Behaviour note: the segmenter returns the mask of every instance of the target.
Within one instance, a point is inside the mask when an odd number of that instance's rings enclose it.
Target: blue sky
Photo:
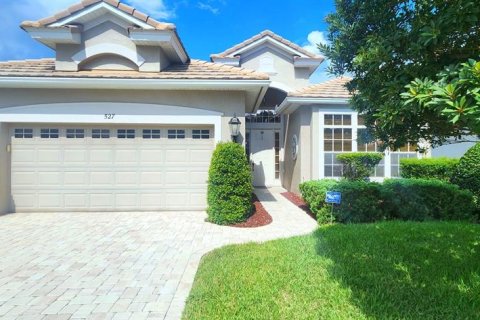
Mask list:
[[[159,20],[175,23],[189,54],[192,58],[208,60],[211,53],[218,53],[266,29],[270,30],[310,50],[315,52],[315,44],[324,40],[324,32],[327,28],[324,19],[326,15],[334,10],[333,0],[298,0],[294,1],[262,0],[182,0],[178,1],[168,0],[123,0],[127,3],[146,13],[150,14]],[[28,20],[36,20],[45,17],[65,8],[80,0],[0,0],[2,7],[0,18],[7,31],[0,39],[0,60],[15,60],[33,58],[53,57],[53,52],[41,44],[33,40],[18,27],[21,21]],[[312,82],[324,81],[328,76],[324,73],[325,65],[312,78]]]

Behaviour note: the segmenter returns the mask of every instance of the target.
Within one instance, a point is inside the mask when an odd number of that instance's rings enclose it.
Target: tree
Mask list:
[[[435,79],[446,66],[457,65],[470,59],[478,58],[480,49],[480,6],[472,0],[336,0],[336,12],[328,16],[329,30],[328,37],[329,45],[318,45],[327,58],[331,60],[330,72],[336,75],[350,74],[354,77],[347,87],[354,94],[351,103],[353,108],[364,115],[366,122],[374,137],[393,147],[399,147],[410,141],[417,141],[424,139],[434,144],[442,144],[448,137],[465,135],[475,131],[475,127],[464,127],[471,122],[452,122],[453,118],[440,107],[419,103],[401,95],[408,90],[406,86],[416,79]]]

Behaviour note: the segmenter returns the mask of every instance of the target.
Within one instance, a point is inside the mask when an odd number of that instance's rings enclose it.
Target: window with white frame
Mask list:
[[[338,177],[342,176],[342,164],[336,159],[337,155],[341,153],[352,152],[353,150],[353,135],[352,114],[324,114],[324,121],[323,143],[324,155],[324,177]]]
[[[43,138],[59,138],[59,129],[55,128],[42,128],[40,131],[40,137]]]
[[[195,139],[209,139],[210,137],[210,130],[206,129],[198,130],[200,129],[196,129],[192,130],[192,138]]]
[[[158,129],[143,129],[143,139],[160,139],[161,135],[161,131]]]
[[[33,138],[33,129],[29,128],[15,128],[14,131],[14,137],[17,138]]]
[[[120,139],[134,139],[135,137],[135,129],[118,129],[117,132],[117,138]]]
[[[106,139],[110,138],[110,130],[108,129],[92,129],[92,138],[95,139]]]
[[[169,129],[168,132],[168,139],[185,139],[185,130],[183,129]]]
[[[83,129],[67,129],[66,132],[66,138],[71,139],[80,138],[84,138],[85,136],[85,130]]]
[[[405,158],[417,158],[417,145],[413,143],[409,143],[394,152],[391,152],[390,156],[391,166],[391,176],[394,177],[400,177],[400,159]]]

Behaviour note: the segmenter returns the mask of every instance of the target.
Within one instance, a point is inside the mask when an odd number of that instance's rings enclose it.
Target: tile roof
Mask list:
[[[102,2],[106,3],[134,17],[158,30],[176,30],[175,24],[159,22],[148,15],[129,6],[116,0],[84,0],[68,8],[49,17],[36,21],[26,21],[22,22],[21,27],[24,28],[33,27],[31,28],[49,27],[49,25],[55,23],[88,7],[96,4]]]
[[[344,98],[348,99],[352,96],[346,87],[347,83],[353,79],[346,77],[340,77],[321,83],[306,87],[302,89],[289,93],[287,97],[313,98]]]
[[[306,50],[294,43],[276,34],[269,30],[266,30],[248,39],[237,45],[221,53],[211,55],[211,58],[225,58],[239,50],[257,41],[266,37],[270,37],[278,41],[294,50],[299,52],[310,58],[315,59],[323,59],[322,57],[314,54]]]
[[[55,59],[40,59],[38,60],[12,61],[0,62],[0,77],[32,77],[55,78],[101,78],[134,79],[172,79],[225,80],[269,80],[268,75],[251,70],[198,60],[192,60],[188,63],[184,64],[172,65],[160,72],[119,71],[115,70],[96,70],[74,71],[55,71]]]

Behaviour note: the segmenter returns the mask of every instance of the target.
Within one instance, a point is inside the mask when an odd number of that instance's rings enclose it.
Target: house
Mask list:
[[[157,21],[148,15],[115,0],[85,0],[51,17],[22,23],[21,27],[33,38],[56,51],[53,59],[0,62],[0,208],[1,212],[177,210],[203,210],[206,206],[207,173],[212,152],[217,142],[232,140],[229,121],[236,117],[241,121],[237,142],[244,144],[252,164],[252,172],[255,186],[281,186],[298,192],[298,184],[304,180],[340,176],[341,169],[334,156],[341,152],[377,150],[375,144],[357,144],[357,133],[364,128],[361,117],[348,106],[349,95],[344,86],[346,78],[335,79],[318,85],[310,85],[309,78],[322,62],[322,58],[269,31],[265,31],[219,54],[212,55],[210,62],[190,59],[174,24]],[[399,158],[417,156],[414,145],[409,145],[396,152],[390,152],[376,169],[375,176],[379,178],[399,175]]]

